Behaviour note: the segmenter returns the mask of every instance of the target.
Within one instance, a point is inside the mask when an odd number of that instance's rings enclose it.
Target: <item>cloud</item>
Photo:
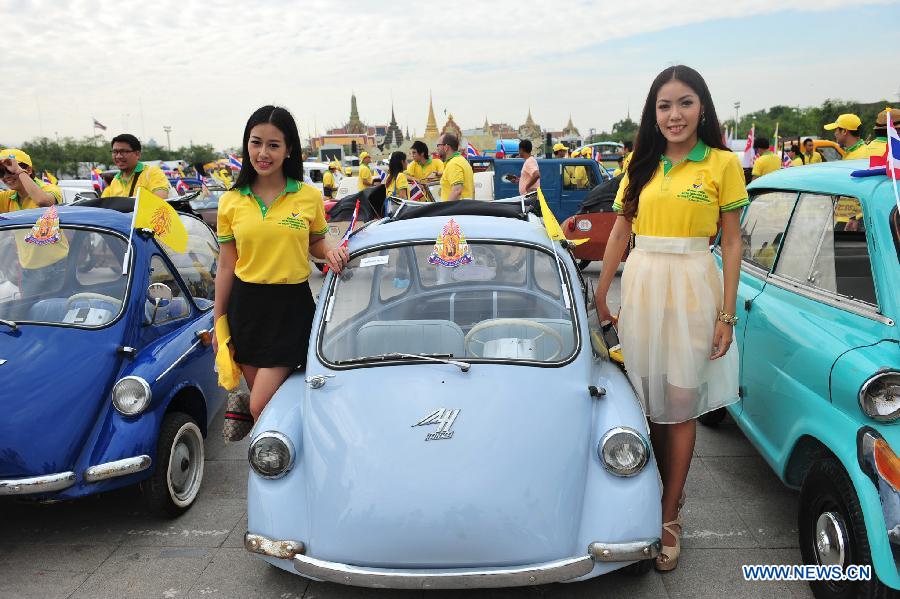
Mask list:
[[[162,125],[172,125],[173,145],[208,142],[220,147],[237,145],[245,118],[262,103],[280,103],[295,111],[302,131],[341,124],[349,112],[349,93],[355,89],[364,121],[387,122],[393,100],[400,123],[422,132],[429,90],[433,90],[437,112],[448,108],[464,126],[477,126],[485,117],[520,124],[530,104],[539,123],[559,128],[572,112],[579,127],[608,127],[631,104],[633,116],[649,79],[666,61],[648,35],[721,19],[745,20],[756,15],[780,14],[786,9],[782,0],[718,3],[701,0],[684,0],[675,7],[661,0],[624,3],[577,1],[565,5],[500,0],[490,3],[428,3],[401,0],[391,3],[264,0],[255,4],[230,0],[210,0],[200,3],[167,0],[139,3],[105,0],[35,1],[0,0],[4,23],[4,75],[16,103],[0,117],[0,136],[16,142],[42,134],[84,135],[90,132],[90,118],[96,117],[116,131],[128,128],[144,138],[164,139]],[[792,12],[850,11],[873,2],[840,0],[798,0],[790,4]],[[693,54],[703,40],[687,40],[667,52]],[[746,39],[748,53],[726,48],[725,53],[752,59],[757,40]],[[835,43],[834,53],[841,56],[847,48]],[[790,57],[782,65],[797,66]],[[744,78],[736,68],[732,78]]]

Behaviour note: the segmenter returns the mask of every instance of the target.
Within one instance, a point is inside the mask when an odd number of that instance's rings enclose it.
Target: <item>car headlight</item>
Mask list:
[[[253,440],[249,449],[248,459],[253,470],[262,477],[272,479],[279,478],[285,475],[292,467],[294,460],[294,451],[293,446],[289,439],[281,433],[273,431],[267,431],[262,433]]]
[[[112,402],[116,410],[126,416],[134,416],[143,412],[149,404],[152,397],[150,386],[144,379],[136,376],[126,376],[116,382],[112,390]]]
[[[889,422],[900,418],[900,372],[894,371],[889,371],[876,374],[867,380],[862,386],[859,393],[859,404],[866,415],[875,420],[883,422]]]
[[[598,447],[598,455],[605,468],[610,472],[618,476],[628,477],[636,474],[647,464],[649,457],[649,447],[645,438],[639,433],[633,429],[625,427],[616,427],[608,431],[601,440]]]

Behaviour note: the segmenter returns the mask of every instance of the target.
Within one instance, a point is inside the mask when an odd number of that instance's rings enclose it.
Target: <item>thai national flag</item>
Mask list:
[[[409,201],[422,201],[425,196],[424,192],[419,184],[415,181],[409,180]]]
[[[598,163],[602,162],[602,155],[601,151],[599,147],[595,147],[593,151],[593,159]]]
[[[471,143],[467,143],[466,152],[466,157],[471,158],[480,156],[479,152]]]
[[[182,178],[178,178],[175,188],[180,195],[188,192],[189,188]]]
[[[242,166],[242,161],[237,155],[233,154],[228,155],[229,166],[234,170],[241,170]]]
[[[887,131],[888,143],[886,144],[885,153],[880,156],[871,156],[869,159],[869,168],[852,172],[850,176],[859,177],[885,175],[895,180],[900,180],[900,137],[892,122],[890,112],[887,115]],[[898,206],[900,206],[900,200],[898,200]]]
[[[91,179],[94,187],[97,192],[100,193],[104,190],[106,186],[105,182],[100,173],[99,169],[91,169]]]
[[[374,167],[374,177],[375,179],[379,179],[384,182],[387,178],[387,172],[386,172],[382,169],[378,166]]]

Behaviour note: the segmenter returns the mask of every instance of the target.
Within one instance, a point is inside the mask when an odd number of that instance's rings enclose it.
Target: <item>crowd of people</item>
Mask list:
[[[673,66],[659,73],[650,86],[633,146],[620,164],[621,182],[613,208],[618,214],[607,244],[596,299],[600,318],[618,323],[627,374],[644,406],[662,482],[662,549],[655,566],[662,571],[675,569],[679,560],[685,483],[692,459],[698,416],[738,401],[738,351],[734,341],[737,284],[741,258],[740,214],[749,201],[743,169],[737,155],[725,146],[713,100],[701,74],[686,66]],[[217,332],[224,321],[230,334],[227,344],[213,340],[217,352],[225,351],[239,367],[250,393],[231,392],[225,417],[242,426],[230,427],[229,441],[243,437],[289,374],[305,364],[315,306],[309,284],[310,256],[324,260],[339,275],[350,260],[347,249],[328,241],[322,191],[304,182],[301,143],[294,117],[284,108],[264,105],[251,115],[242,132],[243,163],[235,183],[220,199],[217,219],[219,252],[214,312]],[[411,182],[440,185],[441,201],[474,199],[473,169],[460,150],[460,139],[449,133],[439,137],[434,159],[423,141],[413,143],[409,154],[393,152],[385,178],[377,183],[369,153],[360,153],[359,190],[383,183],[395,197],[409,198]],[[46,207],[60,202],[59,188],[37,178],[29,155],[9,148],[1,153],[2,180],[10,190],[0,192],[0,212]],[[166,197],[168,182],[160,169],[141,163],[141,144],[133,135],[125,134],[112,138],[111,155],[119,171],[103,196],[135,196],[136,189]],[[865,144],[860,118],[846,113],[824,128],[833,132],[847,159],[883,154],[886,141],[886,115],[884,111],[875,123],[872,140]],[[522,140],[518,151],[525,164],[516,180],[522,195],[540,188],[541,178],[530,140]],[[636,243],[625,264],[621,282],[621,310],[618,317],[610,312],[607,298],[617,268],[633,235]],[[769,151],[769,140],[759,137],[753,176],[758,177],[783,167],[782,159]],[[823,161],[810,138],[787,150],[795,166]],[[324,197],[334,197],[339,164],[333,161],[323,179]],[[710,253],[708,239],[721,228],[722,269],[720,273]],[[574,184],[587,179],[582,167],[563,174]],[[552,150],[557,159],[569,156],[569,148],[559,143]]]

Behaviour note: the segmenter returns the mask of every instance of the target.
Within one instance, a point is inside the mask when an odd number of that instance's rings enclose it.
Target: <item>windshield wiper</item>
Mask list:
[[[335,362],[340,364],[366,363],[384,361],[399,358],[406,358],[419,359],[427,361],[452,365],[457,366],[462,371],[467,373],[470,368],[470,364],[466,362],[451,360],[452,354],[416,354],[396,352],[389,353]]]
[[[18,326],[15,322],[10,320],[0,319],[0,324],[5,325],[10,327],[12,331],[16,331],[18,330]]]

